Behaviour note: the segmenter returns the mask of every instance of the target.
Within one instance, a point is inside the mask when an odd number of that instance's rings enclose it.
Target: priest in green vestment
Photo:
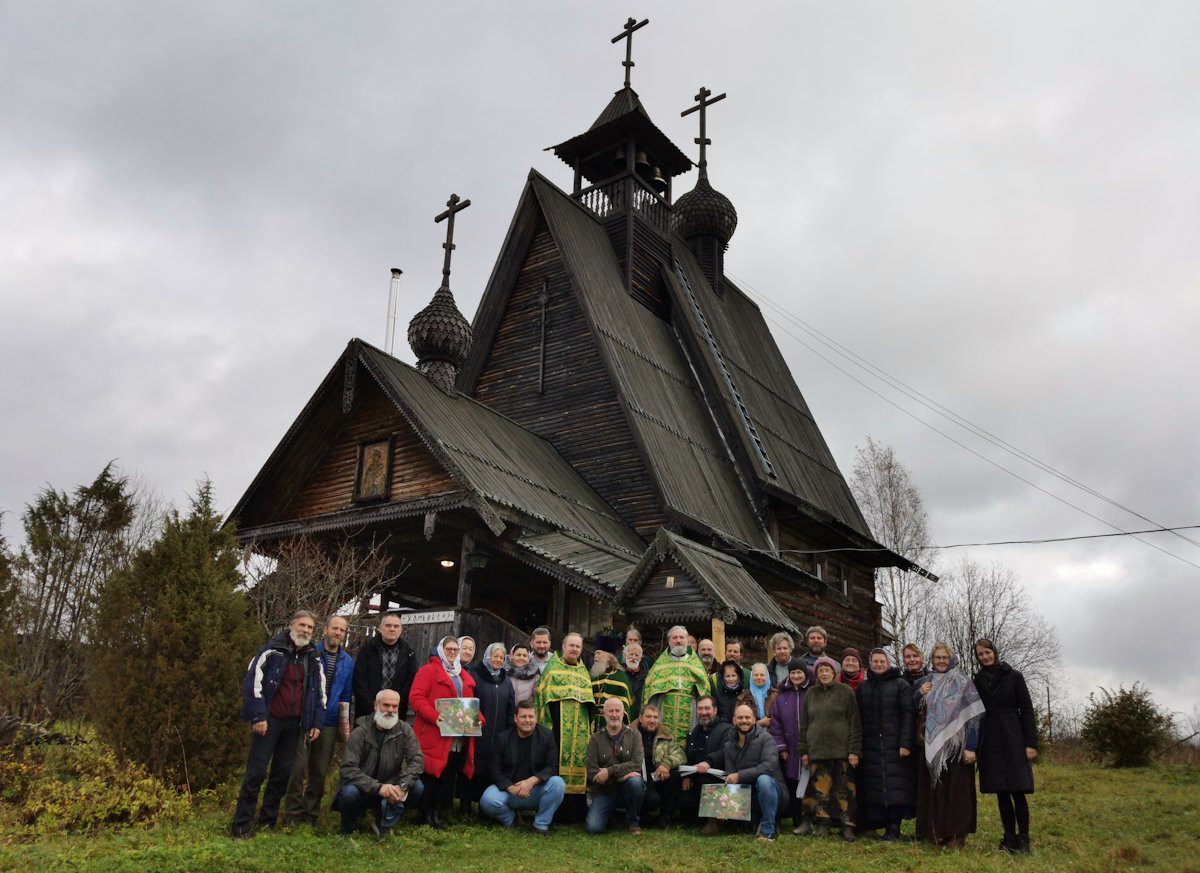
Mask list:
[[[617,656],[620,646],[620,640],[615,636],[600,634],[594,639],[595,651],[593,663],[590,673],[596,713],[593,723],[593,732],[605,727],[603,708],[605,701],[610,698],[617,698],[623,704],[625,723],[631,723],[637,714],[634,710],[632,683],[625,671],[621,669]]]
[[[583,642],[581,634],[572,632],[563,637],[561,654],[552,655],[543,671],[535,692],[535,702],[539,724],[553,730],[559,749],[559,776],[565,781],[567,794],[582,795],[586,793],[586,752],[589,739],[594,703],[591,678],[581,661]]]
[[[662,728],[679,742],[685,744],[694,722],[696,700],[711,693],[709,676],[699,657],[687,644],[688,629],[677,625],[668,631],[668,646],[651,667],[642,692],[643,701],[653,704],[659,708],[662,718]]]

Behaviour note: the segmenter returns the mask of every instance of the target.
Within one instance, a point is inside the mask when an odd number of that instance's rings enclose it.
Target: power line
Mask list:
[[[1129,535],[1146,545],[1196,569],[1200,569],[1200,565],[1154,543],[1140,538],[1135,532],[1126,531],[1122,528],[1052,492],[975,450],[889,398],[830,359],[778,321],[768,319],[786,334],[794,339],[811,352],[847,377],[903,413],[971,454],[1053,499],[1113,529],[1123,535]],[[1171,530],[1160,525],[1159,530]]]
[[[980,547],[1014,545],[1030,545],[1131,536],[1158,533],[1174,533],[1179,531],[1200,529],[1200,524],[1169,527],[1163,527],[1131,531],[1043,538],[961,543],[920,547],[921,551],[935,551],[969,547]],[[814,555],[842,552],[874,553],[891,550],[884,548],[840,547],[824,549],[782,549],[776,550],[750,549],[734,549],[730,547],[727,551],[750,551],[773,555],[792,554]]]
[[[1157,526],[1156,530],[1167,530],[1180,539],[1200,548],[1200,541],[1185,536],[1155,520],[1109,497],[1006,441],[909,385],[788,311],[752,286],[731,274],[759,299],[785,318],[828,347],[933,412],[1006,452],[1110,505],[1153,525]]]

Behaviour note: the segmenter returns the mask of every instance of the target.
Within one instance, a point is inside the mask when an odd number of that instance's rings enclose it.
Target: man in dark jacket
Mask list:
[[[565,795],[565,781],[557,774],[559,757],[553,731],[537,724],[536,707],[527,699],[517,703],[515,726],[499,734],[493,744],[490,772],[492,783],[484,792],[480,800],[480,810],[506,827],[513,827],[516,810],[537,809],[532,828],[537,835],[547,835],[552,820]]]
[[[697,818],[701,785],[719,782],[715,777],[704,775],[710,768],[720,768],[723,760],[723,748],[725,739],[733,734],[734,729],[732,725],[719,719],[714,698],[707,695],[698,699],[696,706],[697,724],[689,733],[685,749],[687,765],[695,768],[696,775],[682,777],[679,804],[681,820],[693,821]],[[705,826],[705,833],[717,833],[717,822],[711,818]]]
[[[285,825],[292,826],[302,823],[317,824],[323,794],[338,735],[347,740],[351,731],[350,712],[354,663],[343,645],[348,629],[347,619],[334,615],[327,620],[322,639],[315,647],[325,678],[327,706],[319,738],[313,743],[298,743],[290,780],[282,806]]]
[[[424,767],[424,759],[413,728],[399,716],[399,694],[385,688],[378,693],[373,714],[359,717],[344,750],[340,773],[341,781],[332,806],[342,814],[340,832],[344,837],[353,834],[363,811],[373,808],[372,829],[381,836],[387,836],[403,815],[407,803],[419,801],[423,788],[421,777]]]
[[[755,709],[748,704],[740,704],[734,711],[734,726],[737,734],[725,740],[723,754],[726,784],[752,785],[754,804],[757,808],[760,821],[757,833],[759,839],[769,841],[776,840],[778,811],[786,791],[775,742],[766,729],[757,725]]]
[[[418,668],[417,658],[411,647],[402,639],[402,626],[399,613],[386,613],[381,617],[377,634],[362,645],[355,659],[353,682],[356,717],[372,714],[376,694],[385,688],[396,691],[400,695],[399,714],[402,720],[407,717],[409,692]]]
[[[268,641],[250,662],[244,680],[242,717],[251,724],[252,736],[246,771],[235,810],[231,831],[235,839],[249,836],[260,789],[270,767],[270,773],[258,818],[258,825],[270,828],[275,826],[280,803],[288,785],[297,744],[304,732],[310,742],[319,738],[326,708],[326,689],[320,662],[311,643],[316,620],[311,612],[301,611],[294,615],[288,629]]]

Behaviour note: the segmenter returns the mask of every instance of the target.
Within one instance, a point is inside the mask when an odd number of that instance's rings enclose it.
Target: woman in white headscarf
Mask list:
[[[451,804],[456,776],[460,773],[469,780],[474,774],[474,737],[442,736],[438,723],[437,700],[454,697],[472,698],[476,696],[474,679],[469,671],[462,670],[459,660],[459,644],[455,637],[447,635],[430,655],[428,663],[418,671],[413,683],[409,700],[414,712],[414,729],[424,757],[423,790],[420,802],[425,822],[435,828],[443,827],[441,814]]]

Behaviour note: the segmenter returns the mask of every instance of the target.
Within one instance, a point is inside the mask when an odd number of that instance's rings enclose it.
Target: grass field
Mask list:
[[[834,837],[823,839],[792,837],[789,827],[775,844],[758,842],[743,834],[703,838],[697,831],[649,831],[637,838],[622,831],[590,838],[578,827],[556,828],[550,839],[540,840],[523,831],[476,825],[453,825],[442,833],[406,822],[391,839],[382,842],[366,834],[347,840],[337,837],[335,815],[328,812],[317,830],[260,834],[246,841],[231,841],[226,835],[231,808],[211,806],[184,823],[104,832],[97,835],[55,835],[32,838],[12,826],[0,831],[0,870],[55,871],[240,871],[488,871],[550,871],[636,873],[643,871],[811,871],[815,873],[866,873],[870,871],[1164,871],[1200,873],[1200,770],[1170,765],[1144,770],[1113,771],[1085,764],[1042,764],[1037,767],[1038,791],[1031,799],[1034,851],[1032,857],[1010,857],[995,850],[1000,835],[993,797],[980,797],[980,829],[963,852],[944,853],[907,840],[894,845],[865,839],[851,846]]]

